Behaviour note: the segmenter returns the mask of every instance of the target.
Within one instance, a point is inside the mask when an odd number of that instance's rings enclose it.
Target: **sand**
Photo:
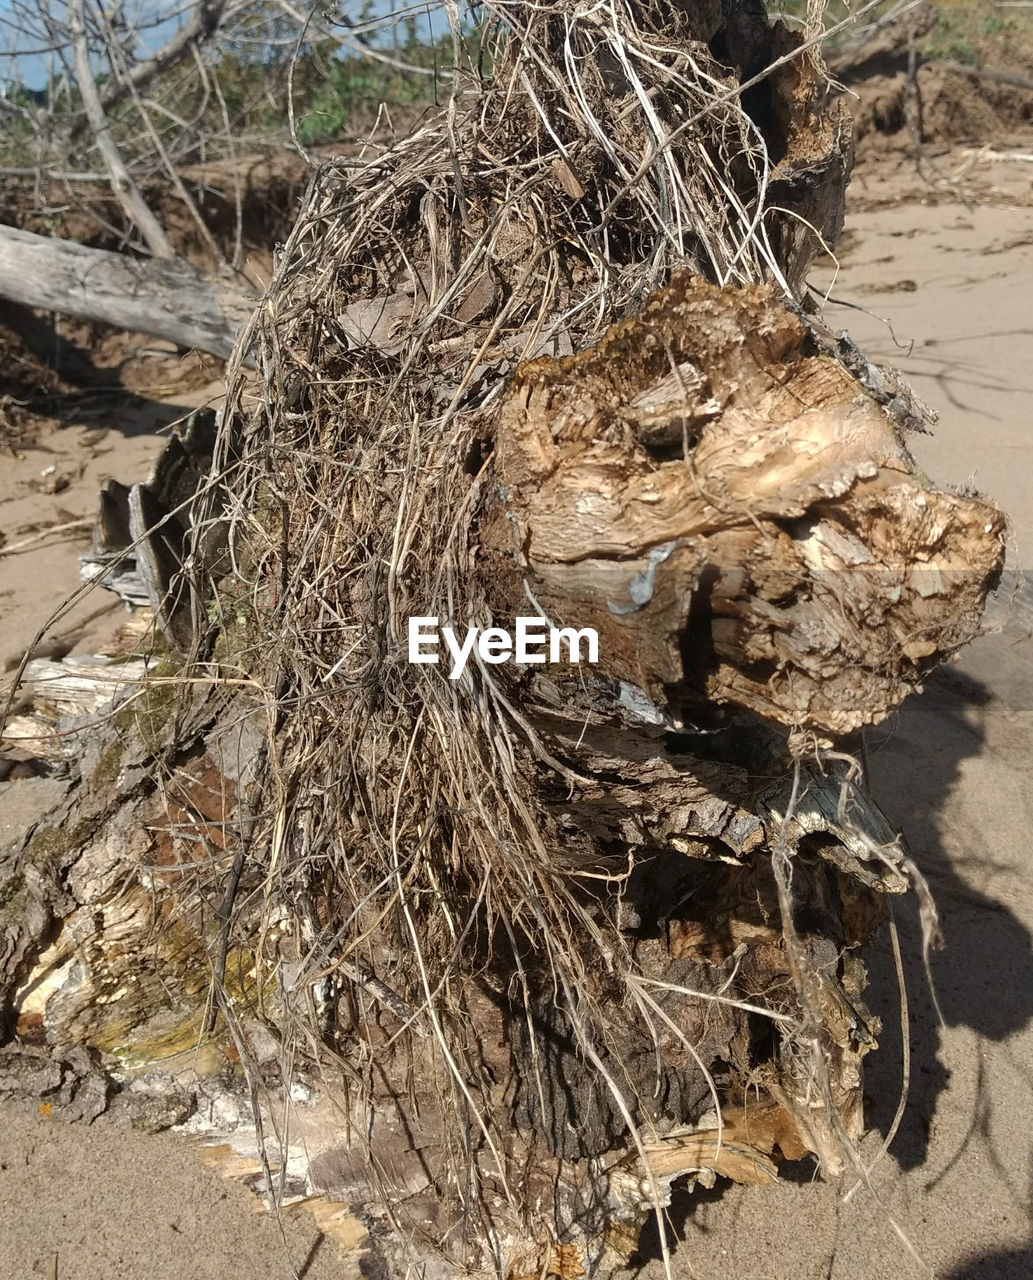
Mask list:
[[[0,1121],[0,1278],[14,1280],[54,1276],[62,1280],[286,1280],[295,1273],[306,1280],[337,1280],[358,1273],[354,1263],[343,1268],[341,1255],[302,1209],[286,1210],[281,1217],[282,1237],[274,1217],[258,1211],[259,1202],[249,1190],[204,1165],[196,1148],[186,1138],[121,1131],[99,1118],[92,1126],[66,1125],[4,1107]]]
[[[79,586],[78,556],[89,547],[100,485],[107,477],[129,483],[146,479],[172,424],[194,409],[218,399],[222,383],[210,383],[156,402],[141,398],[129,406],[114,402],[106,412],[94,413],[78,422],[44,424],[37,440],[4,457],[0,466],[0,506],[4,539],[0,544],[0,675],[17,663],[53,609],[62,608],[62,615],[48,637],[48,645],[73,645],[76,652],[99,651],[126,619],[125,607],[112,593],[92,591],[66,609],[66,597]]]
[[[932,1274],[947,1280],[1006,1280],[1033,1275],[1030,1181],[1033,1164],[1033,914],[1029,849],[1033,818],[1033,658],[1028,597],[1020,596],[1003,633],[980,640],[869,740],[875,794],[906,837],[940,904],[948,945],[931,963],[944,1023],[939,1025],[922,969],[914,904],[897,907],[910,1008],[910,1098],[897,1138],[864,1187],[846,1201],[843,1187],[815,1184],[806,1165],[769,1191],[730,1187],[678,1198],[671,1214],[682,1238],[672,1258],[675,1275],[710,1280],[899,1280]],[[977,166],[978,203],[921,187],[911,173],[859,175],[832,297],[865,310],[831,304],[827,319],[862,342],[872,358],[895,363],[942,417],[935,436],[915,440],[916,457],[937,481],[974,485],[1003,505],[1013,519],[1012,567],[1033,569],[1033,213],[1015,202],[1028,196],[1029,168],[1003,164]],[[48,1275],[56,1254],[61,1277],[279,1280],[292,1274],[274,1220],[254,1212],[254,1197],[205,1168],[187,1138],[118,1132],[102,1119],[87,1129],[4,1108],[0,1110],[0,1278]],[[5,621],[0,666],[35,629],[45,602],[75,585],[75,541],[23,559],[13,588],[10,560],[0,562]],[[872,1002],[885,1021],[882,1050],[870,1058],[868,1159],[875,1157],[896,1107],[900,1086],[899,998],[885,930],[871,955]],[[354,1277],[358,1262],[326,1239],[303,1211],[291,1210],[283,1225],[298,1275]],[[131,479],[138,446],[147,457],[151,444],[111,428],[106,465]],[[33,802],[28,780],[0,789],[0,824],[29,820]],[[97,468],[83,472],[81,499],[96,489]],[[662,1273],[647,1243],[643,1263],[650,1280]],[[819,268],[812,279],[822,291],[832,283],[832,270]],[[118,611],[86,625],[115,626]],[[54,461],[31,456],[27,472]],[[11,628],[8,600],[20,602]]]

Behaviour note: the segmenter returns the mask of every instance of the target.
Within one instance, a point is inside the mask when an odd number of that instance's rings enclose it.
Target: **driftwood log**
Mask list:
[[[573,1276],[626,1260],[649,1213],[661,1214],[673,1181],[772,1183],[781,1160],[813,1155],[829,1177],[853,1165],[863,1121],[861,1069],[881,1030],[864,1005],[863,945],[879,924],[886,894],[925,890],[922,876],[862,785],[850,735],[883,718],[974,633],[1002,560],[1003,518],[981,501],[938,490],[915,472],[905,438],[924,415],[907,391],[810,312],[802,279],[820,238],[837,233],[850,135],[804,45],[752,3],[607,13],[558,2],[498,8],[494,76],[388,155],[319,173],[266,298],[238,345],[210,471],[168,551],[180,566],[173,652],[76,723],[38,697],[35,716],[60,723],[69,795],[6,860],[0,935],[10,1079],[40,1075],[33,1045],[48,1045],[62,1063],[51,1089],[74,1113],[94,1106],[96,1082],[75,1093],[73,1050],[89,1050],[120,1098],[154,1097],[202,1129],[280,1118],[284,1095],[295,1099],[285,1151],[267,1143],[264,1190],[298,1189],[364,1208],[372,1249],[399,1275],[415,1260],[432,1275]],[[477,648],[461,673],[408,661],[409,619],[506,630],[522,617],[599,634],[597,663],[496,664]]]
[[[224,359],[231,354],[239,330],[254,309],[256,299],[234,283],[203,274],[184,261],[139,258],[80,245],[76,242],[41,236],[9,226],[0,226],[0,296],[24,305],[67,314],[173,342],[182,347],[198,349]]]

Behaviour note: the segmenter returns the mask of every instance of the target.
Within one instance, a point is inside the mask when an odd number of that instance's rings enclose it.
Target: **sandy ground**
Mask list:
[[[0,596],[0,675],[18,662],[51,611],[58,608],[78,585],[78,555],[88,548],[100,484],[109,477],[128,483],[146,479],[171,424],[219,395],[221,384],[214,383],[155,402],[139,396],[130,404],[116,402],[106,411],[95,412],[81,420],[44,429],[34,443],[10,453],[0,461]],[[76,652],[93,652],[108,641],[126,617],[123,605],[111,593],[91,590],[65,609],[47,639],[50,646],[74,647]]]
[[[874,1280],[935,1275],[946,1280],[1016,1280],[1033,1275],[1030,1186],[1033,1169],[1033,911],[1028,848],[1033,819],[1033,640],[1028,639],[1030,609],[1020,601],[1003,633],[981,640],[870,739],[875,792],[893,821],[902,828],[940,903],[948,945],[931,964],[944,1021],[939,1024],[920,963],[917,921],[911,903],[898,908],[909,1006],[910,1098],[896,1141],[871,1172],[871,1186],[845,1200],[843,1188],[812,1183],[808,1167],[769,1191],[734,1188],[679,1198],[671,1214],[681,1240],[673,1256],[674,1275],[712,1280]],[[897,364],[942,418],[935,435],[914,442],[919,461],[939,482],[975,484],[1012,515],[1012,567],[1033,569],[1033,216],[1028,201],[1032,165],[978,165],[978,202],[921,187],[910,172],[858,178],[838,271],[815,269],[814,286],[831,292],[828,322],[851,331],[872,358]],[[103,1123],[64,1129],[37,1115],[0,1110],[0,1278],[49,1275],[56,1255],[60,1276],[85,1280],[212,1277],[280,1280],[292,1270],[273,1219],[255,1215],[249,1193],[205,1169],[186,1139],[119,1133]],[[0,465],[0,495],[8,545],[22,535],[12,524],[88,514],[101,473],[135,478],[154,450],[152,439],[111,426],[74,482],[40,515],[40,497],[24,483],[55,462],[55,454],[29,455],[16,471]],[[0,559],[0,667],[32,636],[47,606],[75,584],[75,540]],[[883,935],[871,954],[872,1002],[885,1021],[883,1050],[870,1059],[868,1161],[878,1153],[902,1087],[899,998],[888,941]],[[293,1213],[284,1222],[290,1257],[302,1277],[355,1276],[356,1259],[342,1255],[305,1214]],[[30,813],[37,779],[0,788],[0,824],[7,834]],[[43,442],[59,451],[58,465],[78,468],[85,452],[71,434]],[[119,621],[114,610],[97,618],[62,622],[98,636]],[[638,1271],[654,1280],[661,1272],[648,1240]],[[905,186],[916,195],[899,204]]]
[[[358,1274],[354,1263],[345,1265],[341,1253],[302,1209],[286,1210],[279,1221],[259,1210],[259,1200],[244,1187],[206,1167],[188,1139],[121,1131],[99,1119],[89,1128],[52,1122],[7,1106],[0,1113],[0,1276],[5,1280],[29,1280],[36,1277],[64,1280],[271,1280],[286,1280],[295,1273],[304,1280],[338,1280]]]

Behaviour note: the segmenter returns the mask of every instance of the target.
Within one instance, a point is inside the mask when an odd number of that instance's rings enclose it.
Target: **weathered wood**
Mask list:
[[[23,688],[33,696],[36,711],[51,712],[55,717],[88,715],[108,706],[129,688],[139,685],[146,676],[148,664],[146,660],[138,659],[115,663],[103,656],[80,656],[70,655],[58,662],[46,658],[34,659],[27,664],[23,678]]]
[[[224,819],[240,769],[229,763],[219,776],[203,745],[225,702],[216,689],[133,685],[131,673],[95,689],[83,674],[94,668],[80,658],[66,664],[36,663],[34,673],[48,690],[44,707],[94,707],[87,715],[62,715],[56,722],[79,785],[29,833],[22,847],[0,852],[0,1035],[14,1030],[29,1038],[45,1029],[48,1043],[85,1046],[109,1052],[133,1035],[142,1046],[153,1028],[155,1042],[197,1033],[206,986],[201,902],[191,910],[167,895],[160,906],[154,894],[183,881],[194,861],[220,857],[226,838]],[[156,793],[150,779],[158,771],[181,761],[180,780],[163,798]],[[29,967],[56,936],[55,945],[33,979]],[[214,829],[199,836],[195,825],[211,815]],[[95,669],[115,675],[122,663]],[[163,1056],[160,1044],[150,1044],[156,1058]]]
[[[0,295],[28,306],[61,312],[174,342],[180,346],[202,350],[223,359],[228,358],[238,332],[254,308],[257,299],[245,289],[198,272],[186,262],[143,259],[91,248],[70,241],[48,238],[7,226],[0,228]]]
[[[84,581],[95,581],[118,594],[133,608],[143,605],[151,610],[158,629],[171,645],[186,651],[193,641],[191,581],[211,570],[224,540],[220,522],[213,520],[198,541],[192,573],[183,573],[189,550],[195,496],[210,467],[217,414],[211,409],[196,410],[171,434],[146,483],[126,486],[111,478],[102,485],[93,549],[80,557],[80,574]]]
[[[609,676],[639,687],[655,705],[691,719],[693,706],[732,703],[789,727],[827,737],[849,733],[887,716],[932,667],[977,633],[987,588],[1001,567],[1004,527],[1000,513],[977,501],[927,487],[917,476],[893,416],[844,365],[822,335],[763,288],[720,289],[682,272],[635,317],[615,325],[596,348],[561,360],[543,358],[520,365],[497,416],[494,477],[482,518],[484,549],[496,564],[488,592],[497,617],[526,610],[525,581],[533,581],[534,600],[553,624],[596,628]]]

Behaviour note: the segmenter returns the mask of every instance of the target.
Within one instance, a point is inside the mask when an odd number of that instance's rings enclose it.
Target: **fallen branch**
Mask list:
[[[32,536],[21,540],[8,546],[0,546],[0,557],[16,554],[32,548],[52,536],[57,534],[90,529],[94,523],[92,519],[83,518],[52,526],[38,532]]]
[[[983,68],[952,61],[946,61],[940,64],[947,70],[979,80],[1027,90],[1033,91],[1033,78],[989,68]]]
[[[987,162],[1033,163],[1033,153],[1029,153],[1014,151],[999,151],[992,148],[984,147],[980,148],[965,148],[963,154],[971,156],[981,161]]]
[[[0,226],[0,295],[22,304],[73,315],[175,342],[178,346],[198,349],[224,359],[230,354],[237,333],[255,306],[255,297],[200,272],[181,260],[140,259]]]

